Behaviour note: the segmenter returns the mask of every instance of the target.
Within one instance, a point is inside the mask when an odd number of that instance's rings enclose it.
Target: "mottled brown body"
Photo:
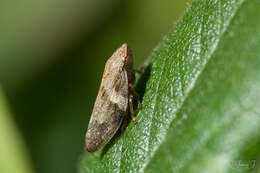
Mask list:
[[[125,43],[119,48],[114,53],[108,60],[106,63],[99,91],[95,103],[91,117],[86,135],[85,141],[86,145],[86,149],[90,152],[94,152],[110,141],[120,126],[123,120],[127,114],[128,104],[128,100],[129,100],[131,115],[133,120],[137,124],[135,120],[133,109],[132,101],[133,95],[136,95],[132,88],[135,82],[135,73],[133,69],[133,56],[129,46]],[[138,99],[139,106],[140,108],[140,103]]]

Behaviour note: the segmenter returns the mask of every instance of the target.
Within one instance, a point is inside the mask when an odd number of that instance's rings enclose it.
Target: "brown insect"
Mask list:
[[[136,125],[138,124],[134,115],[133,104],[133,96],[137,97],[138,104],[138,108],[141,109],[141,105],[139,97],[137,93],[133,90],[133,86],[135,82],[135,75],[136,71],[133,68],[133,57],[132,52],[129,46],[126,43],[116,50],[106,63],[99,91],[95,103],[91,117],[86,134],[85,140],[86,146],[86,150],[90,152],[94,152],[109,142],[119,128],[123,120],[126,120],[128,113],[128,104],[129,104],[131,116],[132,119]]]

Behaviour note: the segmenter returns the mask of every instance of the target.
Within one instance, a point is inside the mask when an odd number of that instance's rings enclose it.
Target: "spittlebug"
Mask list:
[[[133,70],[133,57],[132,52],[129,46],[125,43],[113,53],[113,55],[107,60],[100,87],[94,106],[93,110],[86,134],[85,138],[86,150],[93,153],[109,142],[119,128],[122,122],[128,114],[128,104],[129,104],[131,116],[133,121],[137,126],[137,122],[134,115],[133,104],[133,96],[137,97],[138,104],[138,108],[141,109],[141,104],[137,93],[133,90],[133,86],[135,82],[135,70]]]

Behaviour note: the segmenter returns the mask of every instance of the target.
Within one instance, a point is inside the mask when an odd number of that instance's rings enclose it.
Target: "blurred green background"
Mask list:
[[[28,0],[22,1],[16,0],[12,1],[2,0],[0,7],[0,84],[10,111],[20,134],[23,138],[34,168],[38,173],[53,173],[60,172],[67,173],[76,172],[79,157],[84,149],[84,136],[101,79],[105,62],[122,43],[127,42],[134,52],[135,68],[139,68],[165,34],[171,29],[174,24],[182,15],[187,7],[187,0],[166,0],[162,1],[152,0],[137,0],[127,1],[113,0],[109,1],[105,0],[52,0],[38,1]]]

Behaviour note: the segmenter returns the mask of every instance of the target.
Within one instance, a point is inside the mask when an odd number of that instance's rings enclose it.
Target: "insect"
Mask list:
[[[133,107],[133,96],[137,97],[138,104],[138,108],[141,109],[141,105],[139,97],[137,93],[133,90],[133,86],[135,82],[135,74],[137,71],[133,69],[133,55],[131,49],[125,42],[121,47],[119,47],[107,61],[105,67],[103,75],[102,80],[89,123],[85,138],[86,150],[90,152],[94,152],[109,142],[119,128],[123,120],[126,120],[128,113],[128,104],[129,106],[132,119],[136,125],[138,124],[135,117]]]

